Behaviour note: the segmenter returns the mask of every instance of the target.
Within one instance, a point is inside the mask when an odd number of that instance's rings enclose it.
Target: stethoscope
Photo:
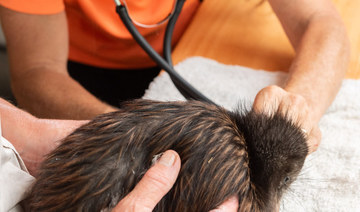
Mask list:
[[[172,60],[171,55],[171,42],[174,28],[175,24],[184,4],[185,0],[177,0],[172,14],[169,14],[170,18],[166,27],[165,36],[163,46],[163,50],[164,58],[158,54],[146,40],[139,32],[135,26],[127,11],[125,3],[121,3],[120,0],[114,0],[116,5],[116,11],[120,17],[122,21],[134,39],[157,64],[157,65],[168,73],[172,81],[181,94],[187,99],[199,100],[214,104],[216,104],[205,96],[195,88],[188,82],[177,73],[174,69]]]

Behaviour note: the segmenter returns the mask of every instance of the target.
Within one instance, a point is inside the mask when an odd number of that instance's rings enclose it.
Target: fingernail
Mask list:
[[[161,157],[160,156],[159,163],[168,167],[174,166],[173,165],[175,161],[175,154],[171,152],[165,152]]]

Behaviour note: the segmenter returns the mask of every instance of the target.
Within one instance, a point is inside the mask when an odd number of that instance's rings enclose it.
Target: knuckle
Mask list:
[[[272,94],[274,95],[278,93],[283,92],[283,89],[278,86],[274,85],[269,85],[271,86],[266,86],[268,87],[264,88],[264,91],[269,92],[267,93]]]
[[[278,100],[280,99],[283,94],[283,89],[275,85],[271,85],[269,86],[268,86],[259,91],[255,98],[254,102],[253,107],[257,112],[263,111],[263,109],[271,110],[271,111],[275,109],[277,106],[279,102]],[[274,107],[276,107],[275,108],[271,108]]]
[[[156,172],[152,170],[150,171],[149,171],[145,174],[149,181],[151,181],[156,188],[162,191],[165,190],[166,190],[172,186],[172,183],[170,177],[165,174],[164,174],[160,172]]]
[[[290,96],[290,101],[291,99],[292,104],[298,105],[303,107],[307,107],[307,103],[304,97],[300,95],[296,95],[294,94]]]
[[[280,92],[281,92],[282,89],[279,87],[275,85],[271,85],[269,86],[268,86],[259,91],[258,96],[269,97],[270,97]]]

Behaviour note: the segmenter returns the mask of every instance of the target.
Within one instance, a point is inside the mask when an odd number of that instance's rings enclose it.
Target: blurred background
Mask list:
[[[6,44],[5,40],[1,27],[0,28],[0,97],[5,99],[10,100],[13,102],[14,100],[13,96],[11,92],[10,83],[9,66],[7,58],[6,49]],[[0,26],[1,24],[1,19],[0,21]]]

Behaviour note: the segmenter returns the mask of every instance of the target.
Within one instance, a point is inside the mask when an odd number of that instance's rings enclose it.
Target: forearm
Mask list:
[[[99,114],[115,110],[115,108],[102,102],[83,88],[80,84],[67,75],[59,72],[48,70],[45,67],[37,70],[25,71],[23,75],[16,77],[12,77],[12,82],[14,94],[18,102],[19,106],[25,109],[31,113],[39,117],[66,119],[90,119]]]
[[[38,117],[69,119],[88,119],[102,113],[115,109],[103,103],[88,92],[74,80],[68,76],[66,69],[68,57],[68,47],[69,43],[68,34],[68,29],[65,10],[56,14],[44,15],[39,15],[27,14],[11,10],[0,6],[0,14],[5,37],[7,41],[7,45],[10,67],[13,92],[20,106]]]
[[[31,130],[28,128],[34,126],[34,117],[27,113],[18,109],[14,106],[8,102],[0,98],[0,112],[1,120],[2,136],[9,140],[10,141],[15,141],[22,140],[18,138],[20,138],[26,136],[24,135],[29,135]],[[17,130],[17,129],[22,129],[18,131]]]
[[[332,17],[321,16],[311,19],[296,47],[296,56],[290,69],[289,77],[283,88],[287,91],[301,95],[306,99],[312,112],[314,122],[319,122],[321,117],[335,98],[347,69],[348,65],[350,50],[349,43],[344,26],[338,18]]]
[[[82,124],[86,123],[87,121],[58,120],[44,119],[39,119],[26,112],[19,109],[14,106],[8,102],[0,98],[0,112],[1,120],[2,136],[11,142],[19,152],[23,152],[26,146],[36,145],[35,144],[43,142],[56,142],[60,140],[70,133]],[[49,152],[47,151],[39,151],[42,152]],[[50,146],[49,149],[53,149]]]
[[[45,155],[54,149],[58,145],[61,140],[81,125],[86,123],[87,121],[57,120],[43,119],[39,119],[26,112],[19,109],[4,100],[0,98],[0,112],[1,120],[2,136],[11,142],[24,161],[31,174],[35,175],[39,165],[42,161]]]

